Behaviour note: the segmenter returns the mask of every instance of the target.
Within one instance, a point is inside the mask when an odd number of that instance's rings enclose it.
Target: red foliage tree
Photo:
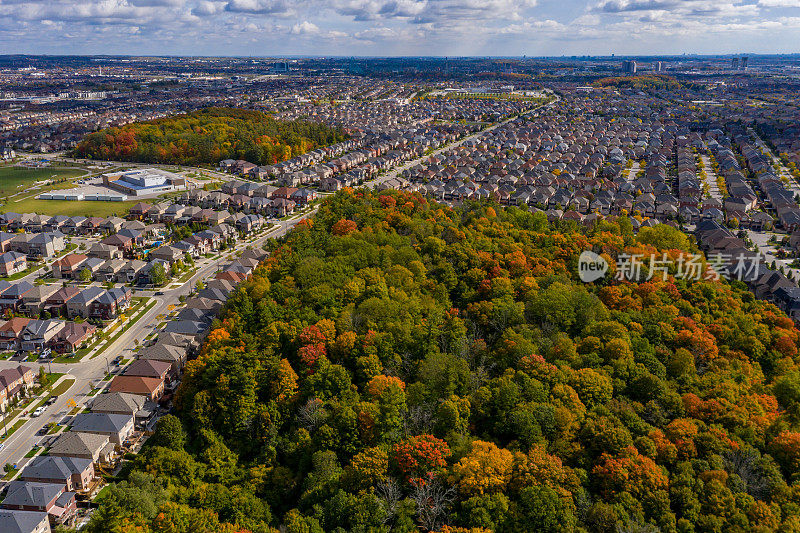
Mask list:
[[[429,473],[441,468],[445,467],[447,458],[452,454],[446,442],[431,435],[418,435],[405,440],[395,445],[393,458],[396,466],[407,480],[414,478],[424,478]]]
[[[332,225],[332,234],[340,236],[347,235],[357,230],[357,225],[354,221],[345,219],[341,219]]]

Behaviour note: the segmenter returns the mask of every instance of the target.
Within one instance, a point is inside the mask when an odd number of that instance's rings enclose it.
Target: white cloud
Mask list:
[[[293,25],[291,29],[291,33],[295,35],[314,35],[320,33],[320,28],[315,24],[308,21],[302,21],[304,22]]]
[[[261,50],[275,53],[447,55],[526,54],[625,53],[725,52],[731,49],[747,50],[786,51],[800,40],[798,17],[780,17],[778,9],[800,7],[800,0],[551,0],[545,10],[534,0],[0,0],[0,53],[90,53],[251,54]]]
[[[768,8],[800,8],[800,0],[759,0],[758,6]]]
[[[267,15],[287,15],[295,13],[294,6],[283,0],[230,0],[225,6],[225,10],[236,13],[262,14]]]
[[[199,2],[192,10],[192,14],[198,16],[209,16],[218,14],[224,11],[225,7],[225,2],[204,1]]]

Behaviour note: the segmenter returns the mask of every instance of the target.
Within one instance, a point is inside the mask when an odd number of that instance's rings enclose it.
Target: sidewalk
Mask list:
[[[9,433],[5,436],[0,435],[0,443],[4,444],[13,434],[15,430],[14,425],[23,418],[30,420],[30,412],[44,400],[50,396],[52,390],[56,390],[59,385],[66,380],[71,379],[74,386],[75,377],[67,373],[61,376],[51,385],[50,389],[47,389],[34,398],[28,398],[27,408],[22,409],[12,418],[7,418],[4,425],[0,427],[4,427]],[[68,389],[61,394],[68,392]]]

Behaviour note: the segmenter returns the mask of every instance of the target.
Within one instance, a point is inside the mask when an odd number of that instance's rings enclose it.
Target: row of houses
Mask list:
[[[23,230],[29,233],[46,233],[58,232],[65,235],[96,235],[116,232],[121,229],[125,220],[117,216],[101,217],[70,216],[62,215],[51,216],[32,213],[23,213],[7,212],[0,215],[0,225],[6,226],[8,231],[13,232]]]
[[[23,531],[51,531],[51,526],[72,525],[76,516],[78,496],[89,495],[100,481],[100,473],[103,467],[110,464],[125,451],[126,445],[135,434],[137,417],[152,416],[145,399],[137,395],[114,393],[101,395],[93,401],[90,411],[77,414],[70,422],[70,429],[58,437],[46,455],[37,455],[23,468],[18,477],[7,485],[4,498],[0,506],[0,529],[4,530],[4,524],[25,525]]]
[[[748,168],[755,178],[759,188],[774,211],[778,221],[784,230],[790,232],[800,227],[800,210],[794,193],[775,173],[769,160],[753,142],[748,135],[739,135],[735,139]]]
[[[15,252],[21,255],[25,256],[26,260],[51,257],[64,250],[66,246],[64,235],[58,231],[33,234],[27,233],[13,233],[0,231],[0,252],[4,254],[8,252]],[[19,256],[7,256],[5,261],[14,263],[13,257]]]
[[[796,321],[800,321],[800,289],[796,283],[781,272],[771,269],[757,252],[749,250],[743,240],[737,237],[727,228],[714,221],[705,221],[697,225],[695,236],[699,246],[709,258],[722,258],[721,264],[728,273],[735,274],[743,261],[746,266],[744,281],[756,297],[773,303],[782,309],[788,316]]]
[[[351,139],[346,145],[348,149],[335,158],[326,158],[314,152],[297,157],[291,163],[287,162],[271,167],[260,167],[244,161],[225,160],[220,162],[220,169],[256,179],[277,179],[283,186],[298,188],[317,183],[321,189],[330,191],[351,185],[357,175],[361,181],[398,165],[402,162],[420,156],[427,150],[433,150],[471,132],[476,131],[479,126],[472,124],[431,125],[424,121],[394,131],[365,135],[358,139]],[[222,192],[233,195],[255,196],[257,184],[233,188]],[[345,178],[339,177],[347,174]]]
[[[325,160],[356,149],[364,145],[367,140],[354,138],[327,146],[318,148],[274,165],[261,166],[242,160],[225,159],[219,162],[218,166],[220,170],[261,180],[277,177],[320,163]]]
[[[223,268],[201,291],[187,301],[176,317],[167,323],[154,342],[139,350],[136,360],[110,382],[108,391],[95,398],[89,411],[75,415],[69,423],[69,429],[57,437],[45,454],[37,456],[23,469],[17,479],[8,484],[0,509],[0,531],[46,532],[53,526],[73,523],[76,515],[78,496],[92,493],[99,480],[99,473],[116,462],[141,435],[141,431],[152,418],[159,403],[169,401],[190,353],[196,349],[219,311],[238,282],[249,276],[266,254],[262,251],[249,249]],[[33,377],[32,370],[21,367],[16,373],[31,381]],[[0,371],[0,385],[5,374]],[[11,386],[17,386],[16,382],[8,381]]]
[[[61,316],[89,318],[99,318],[105,320],[113,319],[128,306],[131,298],[131,290],[127,287],[119,287],[108,289],[96,286],[81,288],[73,286],[47,285],[34,285],[24,280],[13,283],[0,279],[0,308],[3,312],[25,314],[32,317],[37,317],[43,312],[48,312],[52,316]]]
[[[246,232],[262,224],[262,216],[273,217],[280,217],[293,212],[295,206],[304,206],[317,198],[317,192],[311,189],[281,188],[270,185],[260,185],[254,196],[236,193],[232,194],[223,191],[231,189],[230,184],[234,184],[233,190],[236,190],[235,184],[254,184],[234,180],[223,185],[223,190],[209,191],[195,189],[181,196],[163,212],[148,203],[135,204],[131,209],[130,217],[134,218],[154,220],[181,225],[188,223],[204,223],[213,224],[226,223]]]
[[[160,402],[167,401],[178,380],[189,353],[198,347],[199,336],[172,331],[169,325],[216,314],[235,285],[223,280],[214,280],[195,297],[187,301],[182,313],[158,335],[156,342],[140,350],[135,361],[111,381],[108,392],[100,395],[91,403],[90,411],[77,414],[69,421],[69,429],[57,437],[44,455],[37,456],[23,469],[17,479],[9,483],[0,508],[0,531],[7,524],[25,524],[25,531],[50,531],[51,526],[72,523],[76,514],[78,496],[90,494],[100,480],[100,472],[112,466],[140,438],[143,428],[152,418]]]

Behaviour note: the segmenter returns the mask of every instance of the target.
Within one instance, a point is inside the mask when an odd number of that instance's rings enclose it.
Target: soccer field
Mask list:
[[[85,170],[78,168],[74,169],[54,168],[41,168],[31,169],[13,166],[0,166],[0,196],[8,196],[19,192],[23,192],[28,188],[32,186],[35,182],[50,179],[74,178],[86,174]],[[58,185],[62,188],[66,188],[66,183]],[[41,192],[37,188],[34,192]]]
[[[137,201],[110,202],[96,201],[43,200],[38,200],[34,198],[29,198],[18,202],[10,201],[0,207],[0,212],[37,213],[46,215],[87,216],[106,217],[112,215],[123,217],[127,214],[129,210]]]

